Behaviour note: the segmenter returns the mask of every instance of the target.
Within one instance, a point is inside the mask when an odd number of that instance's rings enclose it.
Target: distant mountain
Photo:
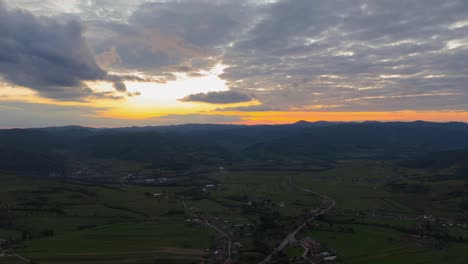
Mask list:
[[[258,157],[269,153],[298,158],[305,158],[313,156],[332,157],[372,156],[395,157],[402,154],[409,155],[438,151],[457,149],[468,147],[468,125],[461,123],[449,123],[445,124],[416,122],[412,123],[348,123],[317,127],[303,127],[291,131],[276,139],[259,143],[248,148],[250,153],[256,153]]]
[[[468,124],[462,123],[398,122],[373,122],[355,123],[333,122],[314,122],[300,121],[294,124],[284,125],[261,125],[255,126],[229,125],[192,124],[174,126],[113,128],[99,129],[74,126],[33,129],[22,129],[0,130],[0,170],[17,171],[31,171],[45,175],[50,170],[63,170],[71,160],[102,159],[133,160],[146,162],[158,167],[166,167],[172,169],[246,161],[262,161],[280,160],[284,161],[351,158],[399,158],[420,156],[428,153],[468,149]],[[435,159],[440,160],[449,154],[441,154]]]
[[[59,153],[59,149],[62,149],[63,143],[56,137],[44,131],[21,129],[14,129],[10,130],[0,130],[0,171],[41,176],[47,175],[52,171],[64,171],[67,163],[63,153]]]
[[[303,120],[301,120],[293,124],[293,126],[300,127],[314,127],[331,126],[340,124],[344,124],[346,122],[334,122],[322,121],[310,122]]]
[[[226,158],[227,153],[224,149],[212,144],[208,141],[201,142],[176,134],[168,133],[146,132],[127,132],[118,134],[101,134],[81,139],[79,143],[79,152],[81,156],[85,156],[99,158],[108,158],[139,161],[152,163],[156,166],[161,167],[173,166],[175,164],[183,165],[190,168],[193,163],[200,164],[216,165],[224,158]]]

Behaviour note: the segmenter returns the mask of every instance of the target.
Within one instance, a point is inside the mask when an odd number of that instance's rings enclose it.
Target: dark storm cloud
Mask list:
[[[190,95],[179,100],[185,102],[200,102],[216,104],[227,104],[245,102],[251,102],[254,98],[250,95],[244,93],[236,91],[220,91],[222,92],[217,92],[199,93]]]
[[[15,10],[8,10],[0,3],[0,74],[8,81],[16,85],[28,87],[38,92],[41,96],[62,100],[80,100],[90,97],[104,97],[115,98],[114,94],[96,93],[85,85],[82,81],[108,80],[109,74],[98,66],[83,36],[83,26],[77,20],[62,20],[35,16],[25,11]],[[126,91],[125,86],[122,82],[117,80],[115,84],[118,91]]]

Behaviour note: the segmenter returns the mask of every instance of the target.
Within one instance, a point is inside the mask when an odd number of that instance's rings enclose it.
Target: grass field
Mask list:
[[[365,161],[339,162],[331,169],[316,171],[240,171],[200,175],[191,179],[191,185],[158,187],[112,184],[100,184],[0,175],[0,238],[16,238],[22,241],[17,253],[41,263],[199,263],[208,248],[213,248],[217,231],[200,224],[186,223],[190,210],[201,212],[206,219],[219,221],[230,235],[243,245],[235,257],[241,263],[256,263],[285,235],[298,225],[305,213],[320,206],[321,198],[292,186],[288,179],[293,176],[297,185],[328,195],[337,201],[336,212],[319,222],[326,227],[325,221],[336,221],[338,226],[354,230],[354,232],[340,232],[333,228],[324,228],[300,233],[299,236],[309,236],[330,248],[335,248],[342,263],[370,264],[411,263],[466,263],[468,244],[441,239],[433,245],[422,244],[397,228],[419,228],[422,222],[416,217],[426,214],[453,219],[466,219],[466,212],[460,211],[458,205],[463,197],[466,182],[460,180],[434,181],[425,180],[432,172],[403,168],[388,162]],[[455,237],[468,238],[468,229],[459,227],[446,227],[432,226],[436,230],[441,230]],[[423,192],[399,191],[392,190],[387,183],[396,181],[403,186],[423,186]],[[303,249],[290,247],[284,252],[290,257],[302,255]],[[203,189],[206,183],[217,182],[216,187]],[[1,258],[0,263],[8,263],[13,259]],[[53,230],[53,235],[44,235],[45,230]],[[249,224],[244,229],[231,226]],[[263,237],[257,230],[267,233]],[[199,197],[193,200],[190,195]]]
[[[468,256],[468,244],[456,243],[445,244],[442,248],[434,247],[421,246],[407,235],[393,230],[384,228],[355,225],[343,225],[354,229],[354,233],[347,233],[320,231],[312,231],[305,234],[321,242],[328,247],[334,249],[338,252],[338,256],[342,259],[344,263],[359,264],[372,264],[376,263],[383,264],[391,264],[395,263],[410,264],[418,263],[422,264],[455,263],[460,264],[465,263]]]
[[[161,263],[191,263],[200,259],[206,248],[210,248],[214,231],[200,226],[189,226],[184,223],[184,214],[170,214],[170,212],[184,209],[182,203],[174,198],[174,193],[180,191],[181,187],[168,187],[162,188],[131,186],[122,187],[110,186],[96,186],[41,179],[12,177],[3,175],[1,178],[5,184],[0,186],[1,208],[0,213],[12,219],[8,229],[0,229],[0,238],[15,238],[20,239],[25,231],[33,238],[25,241],[19,251],[21,255],[42,263],[117,263],[122,262],[143,263],[154,263],[156,258],[160,258]],[[40,233],[45,229],[53,230],[53,236],[45,237]],[[157,192],[163,192],[165,197],[157,198],[151,195]],[[150,197],[144,193],[151,193]]]
[[[222,188],[211,193],[215,199],[227,200],[233,196],[245,196],[250,201],[258,199],[266,199],[271,200],[273,205],[278,212],[285,216],[297,216],[303,214],[305,210],[309,210],[316,207],[319,203],[317,197],[308,193],[298,191],[295,187],[290,185],[288,178],[291,173],[285,172],[237,172],[214,176],[214,178],[222,183]]]
[[[20,253],[42,263],[57,263],[65,260],[69,263],[80,263],[86,261],[102,262],[125,259],[129,262],[138,263],[146,263],[158,257],[186,258],[188,262],[202,258],[205,249],[210,247],[211,237],[215,233],[208,229],[186,225],[176,219],[167,219],[166,221],[142,223],[114,224],[81,231],[71,232],[67,234],[48,238],[39,239],[28,242]]]

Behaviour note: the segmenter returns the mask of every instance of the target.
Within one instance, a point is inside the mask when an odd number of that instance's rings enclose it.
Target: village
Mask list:
[[[299,264],[306,263],[313,263],[317,264],[326,263],[331,263],[329,264],[336,263],[338,258],[336,254],[335,250],[331,249],[327,250],[322,244],[315,240],[309,237],[306,237],[294,242],[290,245],[294,247],[296,246],[300,246],[304,249],[304,253],[299,258],[294,256],[291,260],[291,263],[295,263]]]
[[[189,217],[185,221],[189,223],[193,223],[199,225],[212,229],[217,232],[213,246],[209,249],[206,250],[205,259],[207,263],[230,263],[232,258],[236,255],[243,246],[239,240],[244,236],[249,236],[249,232],[244,232],[246,228],[255,226],[252,224],[232,223],[219,217],[210,216],[210,215],[202,212],[195,207],[191,207],[186,210]]]
[[[0,239],[0,257],[7,257],[12,256],[12,252],[9,249],[8,241],[3,239]]]

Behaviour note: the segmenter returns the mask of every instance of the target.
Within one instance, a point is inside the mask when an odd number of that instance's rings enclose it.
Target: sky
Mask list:
[[[454,121],[468,122],[468,1],[462,0],[245,0],[38,0],[0,0],[0,128],[76,125],[99,127],[145,126],[190,123],[267,124],[292,123],[299,120],[356,121],[374,120],[383,121],[402,121],[423,120],[439,122]]]

